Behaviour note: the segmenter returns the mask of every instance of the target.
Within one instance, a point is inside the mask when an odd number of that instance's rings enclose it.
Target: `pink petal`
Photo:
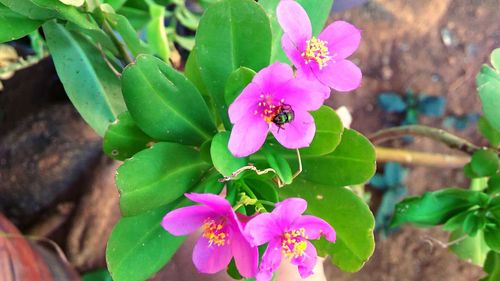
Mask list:
[[[304,228],[306,232],[308,239],[319,239],[321,235],[324,235],[329,242],[335,242],[336,238],[336,234],[333,228],[327,222],[320,218],[313,216],[305,215],[300,217],[293,222],[293,229],[297,229]]]
[[[245,228],[245,232],[246,232],[250,243],[254,245],[259,246],[264,244],[281,235],[283,231],[276,224],[274,217],[271,213],[263,213],[258,215],[252,219],[248,222]]]
[[[347,22],[343,21],[335,21],[329,25],[326,29],[324,29],[318,37],[321,40],[328,42],[328,48],[331,56],[335,59],[342,59],[346,58],[355,52],[359,46],[361,39],[361,31],[351,24]]]
[[[270,93],[274,92],[276,88],[282,85],[287,83],[289,80],[294,79],[294,75],[293,70],[290,65],[278,62],[277,62],[259,71],[253,78],[252,83],[258,84],[264,91],[260,91],[263,92]],[[258,101],[258,99],[255,100]]]
[[[258,274],[257,275],[257,281],[267,281],[271,279],[273,272],[277,270],[281,262],[282,257],[281,248],[281,239],[271,240],[266,250],[263,255]]]
[[[245,157],[249,155],[254,153],[260,149],[264,143],[269,130],[269,125],[260,116],[251,114],[251,115],[241,119],[236,123],[234,125],[230,137],[228,145],[230,152],[236,157]]]
[[[306,66],[305,61],[301,55],[303,51],[298,49],[296,45],[290,40],[288,36],[284,35],[283,34],[281,41],[283,50],[292,63],[296,66],[297,69],[302,69]]]
[[[331,91],[330,87],[320,82],[316,75],[312,69],[312,64],[308,65],[304,65],[304,67],[300,69],[297,69],[296,73],[296,77],[299,79],[305,79],[309,81],[309,83],[315,83],[315,85],[310,87],[314,87],[315,91],[320,92],[324,94],[323,99],[325,100],[329,98],[331,93]]]
[[[317,258],[317,252],[314,246],[308,241],[306,242],[307,246],[303,256],[295,258],[292,258],[291,263],[298,266],[298,270],[300,275],[302,279],[306,278],[311,275],[314,274],[313,270],[316,264]]]
[[[314,70],[316,75],[322,83],[336,90],[341,92],[345,92],[353,90],[359,87],[361,82],[362,74],[360,68],[350,61],[346,60],[339,60],[335,61],[331,60],[322,70]]]
[[[188,193],[186,193],[185,196],[192,201],[205,205],[211,209],[216,213],[220,215],[226,215],[233,212],[231,204],[225,199],[220,196],[213,194]]]
[[[329,95],[330,89],[322,84],[317,82],[305,79],[300,79],[296,78],[278,88],[275,95],[275,100],[283,100],[285,104],[287,104],[291,106],[293,110],[300,111],[313,111],[319,109],[323,105],[325,96]]]
[[[172,234],[177,236],[186,235],[195,231],[200,228],[206,219],[212,216],[214,216],[214,212],[210,209],[204,206],[190,206],[177,209],[170,212],[164,217],[161,224],[163,228]]]
[[[312,30],[311,23],[307,14],[305,10],[297,2],[289,0],[284,0],[279,3],[277,10],[277,19],[283,30],[285,35],[301,50],[305,49],[306,41],[312,37]]]
[[[301,198],[288,198],[276,204],[274,209],[272,213],[279,224],[280,229],[283,231],[288,231],[293,221],[300,217],[305,211],[307,207],[307,201]]]
[[[273,272],[269,271],[262,270],[258,272],[255,279],[257,280],[255,281],[267,281],[271,280],[273,276]]]
[[[225,269],[228,265],[232,257],[231,245],[227,243],[223,246],[209,245],[209,240],[201,236],[194,247],[192,259],[195,266],[199,272],[213,274]]]
[[[285,147],[290,149],[294,149],[299,148],[308,147],[313,140],[316,128],[313,117],[306,111],[296,110],[294,113],[294,118],[292,122],[285,124],[280,128],[272,122],[271,127],[271,131],[277,140]]]
[[[233,103],[229,106],[228,113],[231,123],[235,123],[253,113],[256,108],[257,104],[259,100],[259,96],[261,95],[262,91],[261,87],[255,83],[249,83],[243,90],[239,96],[235,99]]]
[[[240,232],[235,229],[232,234],[233,234],[231,241],[232,245],[232,253],[233,253],[237,269],[242,276],[248,278],[254,277],[256,275],[258,263],[259,255],[257,247],[252,247]]]

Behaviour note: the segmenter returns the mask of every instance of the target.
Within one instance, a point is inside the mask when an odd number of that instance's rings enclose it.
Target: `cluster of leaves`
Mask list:
[[[195,47],[188,59],[184,76],[157,58],[141,55],[134,64],[127,67],[122,76],[123,94],[128,111],[119,117],[119,121],[110,126],[104,138],[104,149],[110,156],[126,161],[117,171],[117,184],[121,194],[120,205],[124,217],[115,228],[108,244],[107,257],[110,270],[116,280],[137,280],[146,278],[164,265],[183,241],[183,237],[174,237],[164,231],[158,223],[164,214],[187,203],[182,197],[183,192],[192,191],[219,193],[222,188],[221,177],[230,177],[234,171],[253,162],[258,169],[274,168],[281,182],[291,185],[279,190],[269,176],[257,176],[250,171],[227,183],[227,198],[235,203],[240,192],[252,193],[262,200],[276,202],[281,198],[299,196],[308,200],[310,213],[322,217],[337,230],[338,242],[332,246],[322,241],[317,243],[319,254],[331,255],[335,264],[345,271],[357,271],[373,251],[373,218],[366,204],[345,186],[364,182],[372,176],[375,166],[374,150],[368,140],[353,130],[344,129],[340,120],[332,109],[325,107],[313,113],[318,131],[310,147],[301,150],[303,173],[292,182],[292,171],[299,168],[295,151],[286,150],[270,140],[261,151],[247,158],[235,158],[228,150],[230,124],[227,120],[227,107],[249,82],[255,73],[272,62],[273,33],[269,15],[258,4],[248,0],[221,1],[209,8],[200,21]],[[261,3],[269,11],[274,12],[278,0]],[[256,211],[250,207],[242,210],[249,215]],[[347,217],[357,216],[358,220],[353,224]]]
[[[325,106],[313,113],[317,128],[315,137],[310,147],[301,150],[303,171],[295,180],[291,174],[300,167],[296,152],[285,149],[270,139],[259,152],[246,158],[236,158],[227,150],[230,128],[227,113],[228,106],[250,81],[256,72],[278,60],[287,61],[281,49],[281,29],[274,14],[279,0],[264,0],[257,3],[251,0],[202,1],[207,10],[199,21],[185,10],[184,1],[152,0],[143,1],[125,0],[74,0],[0,0],[0,41],[14,40],[34,31],[41,26],[58,74],[70,99],[87,123],[104,137],[103,150],[111,157],[125,162],[117,171],[116,183],[120,192],[120,207],[123,216],[114,228],[108,243],[106,255],[109,270],[114,280],[145,280],[168,262],[185,238],[172,236],[159,225],[166,212],[191,204],[182,196],[186,192],[205,192],[218,194],[226,186],[227,199],[235,204],[241,192],[254,195],[257,199],[274,202],[284,198],[299,196],[308,200],[308,213],[321,217],[333,226],[337,233],[337,242],[333,245],[321,240],[315,244],[320,255],[330,255],[334,264],[346,271],[358,271],[374,251],[374,219],[367,205],[346,186],[363,183],[375,173],[375,152],[369,141],[356,131],[344,128],[335,111]],[[333,0],[317,2],[302,0],[298,1],[310,15],[315,34],[321,30],[329,14]],[[197,31],[194,39],[177,37],[170,41],[168,28],[164,23],[171,12],[180,23]],[[171,66],[173,41],[191,50],[183,74]],[[224,184],[219,179],[232,176],[234,172],[250,163],[259,169],[271,168],[277,173],[258,176],[252,171],[245,172]],[[251,206],[238,210],[252,215],[256,210]],[[289,186],[278,189],[276,180]],[[166,10],[166,4],[173,4],[177,8]]]
[[[446,101],[445,97],[439,96],[428,96],[422,93],[416,95],[409,89],[403,97],[394,92],[383,92],[378,95],[378,104],[385,112],[397,114],[402,117],[397,125],[411,125],[418,124],[418,117],[422,115],[429,117],[444,117]],[[443,121],[443,126],[446,128],[453,128],[457,130],[463,130],[476,123],[480,116],[478,113],[472,112],[460,116],[452,115],[447,115]]]
[[[480,118],[480,114],[476,112],[471,112],[473,113],[469,113],[462,115],[447,115],[443,121],[443,126],[446,128],[453,128],[461,131],[466,129],[472,125],[476,124]]]
[[[418,123],[418,118],[420,114],[430,117],[443,117],[446,103],[446,98],[439,96],[430,96],[420,93],[416,96],[411,90],[407,90],[404,97],[394,92],[382,92],[377,97],[379,106],[388,113],[396,113],[403,116],[398,125],[413,125]]]
[[[398,163],[392,162],[387,162],[384,167],[384,173],[376,173],[369,183],[372,187],[382,192],[382,199],[375,216],[376,222],[376,226],[375,230],[385,237],[395,231],[395,229],[390,227],[390,223],[394,213],[396,204],[408,194],[408,188],[404,185],[404,181],[407,174],[408,170],[404,168]]]
[[[42,27],[46,42],[55,63],[58,74],[70,99],[87,123],[95,129],[98,134],[103,135],[109,124],[114,121],[119,114],[127,110],[121,94],[120,79],[116,75],[123,67],[124,63],[132,62],[133,57],[142,54],[156,55],[168,63],[177,56],[174,41],[189,50],[194,43],[194,37],[184,37],[176,33],[178,23],[195,30],[200,16],[188,11],[183,1],[173,0],[140,1],[132,0],[98,0],[76,1],[42,0],[0,0],[0,42],[15,40],[29,34],[37,34],[36,29]],[[139,34],[145,34],[145,42],[140,38]],[[165,5],[169,5],[171,11],[165,9]],[[163,24],[169,19],[169,27]]]
[[[391,226],[396,226],[406,223],[412,223],[422,226],[428,226],[443,225],[443,229],[451,232],[450,239],[451,249],[460,257],[482,266],[489,275],[482,280],[498,280],[500,276],[500,193],[499,152],[500,136],[499,132],[500,124],[499,106],[500,98],[500,49],[495,49],[491,56],[491,62],[494,68],[484,65],[477,77],[478,90],[483,106],[484,116],[479,121],[478,126],[481,133],[490,142],[490,147],[476,150],[473,154],[470,162],[464,168],[465,175],[472,179],[471,188],[468,190],[456,188],[448,188],[426,193],[422,196],[407,198],[397,205],[396,211]]]

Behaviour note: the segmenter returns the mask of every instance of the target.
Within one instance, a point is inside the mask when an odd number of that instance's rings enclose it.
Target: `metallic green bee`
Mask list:
[[[278,126],[278,131],[279,133],[279,129],[284,129],[283,126],[287,123],[289,123],[293,121],[294,117],[294,112],[291,107],[291,106],[287,104],[283,104],[277,111],[276,115],[273,117],[272,122]]]

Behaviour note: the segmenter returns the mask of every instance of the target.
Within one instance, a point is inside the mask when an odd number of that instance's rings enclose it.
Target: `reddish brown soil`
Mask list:
[[[363,70],[364,75],[362,87],[354,93],[334,95],[330,102],[334,108],[345,104],[353,114],[352,127],[368,135],[384,127],[382,112],[376,104],[377,93],[388,90],[403,93],[408,88],[431,95],[441,95],[447,98],[446,113],[458,115],[482,111],[475,87],[475,76],[482,63],[489,61],[489,52],[500,45],[500,23],[498,15],[500,0],[473,1],[463,0],[429,0],[421,1],[399,0],[378,0],[334,16],[330,20],[348,20],[363,30],[363,41],[359,50],[354,57]],[[332,266],[326,266],[327,280],[368,280],[372,281],[409,280],[450,280],[459,281],[478,280],[483,274],[481,268],[460,260],[454,254],[429,241],[429,237],[445,242],[448,235],[438,228],[420,229],[406,225],[401,231],[382,241],[378,239],[375,254],[360,272],[352,274],[343,273]],[[412,167],[407,182],[410,194],[417,195],[427,191],[449,186],[468,187],[461,170]],[[428,140],[418,139],[406,148],[435,152],[451,152],[447,148]],[[454,133],[480,144],[481,139],[474,127]],[[442,118],[422,118],[421,123],[442,128]],[[450,31],[454,42],[448,46],[444,44],[441,32],[444,28]],[[402,144],[392,143],[396,147]]]

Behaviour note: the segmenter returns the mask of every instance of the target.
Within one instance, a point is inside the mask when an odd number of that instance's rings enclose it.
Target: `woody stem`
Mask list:
[[[408,135],[425,137],[442,143],[453,149],[456,149],[470,155],[481,148],[464,139],[454,135],[444,130],[421,125],[410,125],[408,126],[403,126],[386,129],[381,130],[371,136],[369,139],[375,144],[381,143],[386,141],[403,137]]]
[[[428,153],[409,150],[383,147],[376,146],[375,148],[377,161],[380,162],[397,162],[407,164],[418,165],[422,165],[431,167],[454,168],[461,168],[470,161],[470,157],[466,156],[460,156],[443,154],[435,153]]]

